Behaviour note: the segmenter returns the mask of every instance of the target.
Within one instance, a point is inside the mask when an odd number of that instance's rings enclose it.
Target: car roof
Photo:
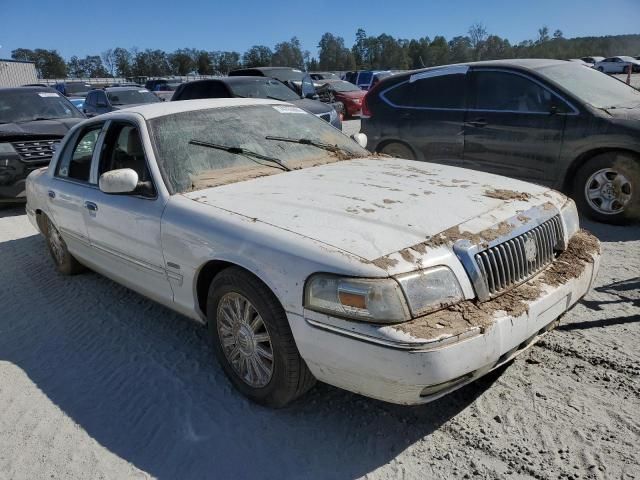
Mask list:
[[[103,89],[96,89],[99,90],[103,90],[107,92],[128,91],[137,90],[135,91],[142,89],[146,90],[146,88],[144,87],[128,86],[119,86],[117,87],[106,87]]]
[[[216,82],[220,82],[231,85],[236,84],[240,84],[250,82],[259,82],[278,81],[271,77],[265,76],[255,76],[247,75],[245,76],[222,77],[207,79],[197,80],[184,83],[184,85],[198,84],[202,84]]]
[[[105,114],[103,116],[113,116],[119,113],[137,113],[147,120],[178,113],[218,108],[247,106],[270,105],[280,105],[289,103],[269,99],[225,98],[218,98],[214,99],[208,99],[186,100],[171,102],[160,102],[140,105]]]

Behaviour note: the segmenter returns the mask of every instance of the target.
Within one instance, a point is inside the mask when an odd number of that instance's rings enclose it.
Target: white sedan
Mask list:
[[[618,56],[606,58],[594,64],[593,68],[605,73],[627,73],[627,68],[630,66],[633,72],[640,71],[640,61],[630,56]]]
[[[318,380],[371,397],[403,404],[430,402],[511,360],[557,324],[558,318],[587,292],[597,272],[600,243],[580,228],[574,202],[553,190],[502,177],[453,167],[372,156],[362,147],[364,136],[347,137],[322,120],[292,105],[268,100],[224,99],[151,104],[102,115],[81,123],[66,136],[48,168],[32,172],[27,181],[27,214],[45,238],[57,270],[72,275],[88,267],[208,326],[213,350],[232,383],[249,398],[269,406],[283,406],[302,395]]]

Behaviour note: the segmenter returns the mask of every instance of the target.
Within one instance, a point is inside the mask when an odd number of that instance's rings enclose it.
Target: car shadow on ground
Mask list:
[[[593,221],[581,216],[580,221],[581,227],[590,231],[599,238],[600,241],[607,242],[623,242],[640,240],[640,222],[636,222],[626,225],[612,225]]]
[[[203,327],[93,272],[69,278],[55,273],[42,239],[36,235],[0,244],[0,256],[2,260],[0,302],[4,309],[0,326],[0,359],[18,365],[47,397],[101,445],[138,468],[160,478],[358,478],[387,463],[414,442],[429,435],[468,406],[498,378],[498,372],[426,406],[404,407],[378,402],[322,384],[288,408],[275,411],[252,404],[234,390],[215,361]]]

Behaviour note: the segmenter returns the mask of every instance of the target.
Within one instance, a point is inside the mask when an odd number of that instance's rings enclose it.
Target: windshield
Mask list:
[[[157,96],[145,89],[134,89],[130,90],[120,90],[107,92],[108,99],[112,105],[128,105],[159,102],[160,100]]]
[[[628,107],[635,107],[640,105],[640,92],[618,80],[595,70],[567,63],[563,65],[555,65],[541,68],[540,73],[583,101],[597,108]]]
[[[25,122],[41,119],[76,118],[84,118],[82,114],[65,98],[57,92],[47,91],[20,91],[11,89],[0,93],[0,123]]]
[[[261,98],[265,99],[270,98],[285,101],[301,99],[292,90],[284,85],[280,81],[276,80],[257,78],[241,83],[235,83],[229,84],[234,95],[241,97],[252,98]]]
[[[340,92],[361,91],[361,89],[349,82],[343,81],[337,81],[335,82],[331,82],[329,83],[330,87],[334,89],[335,91]]]
[[[249,156],[191,143],[192,141],[242,149],[260,155],[277,159],[292,169],[305,168],[324,163],[328,163],[350,158],[367,156],[368,152],[328,123],[295,106],[281,105],[250,105],[183,112],[156,118],[149,121],[152,140],[156,148],[158,164],[170,188],[177,193],[198,190],[267,175],[282,173],[281,169],[259,165]],[[308,139],[315,142],[337,146],[342,152],[334,153],[315,146],[267,139],[268,135],[297,139]]]

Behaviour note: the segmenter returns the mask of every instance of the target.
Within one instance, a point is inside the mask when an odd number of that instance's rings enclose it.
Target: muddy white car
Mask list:
[[[421,404],[448,393],[511,360],[557,323],[558,319],[587,292],[596,274],[599,258],[599,241],[579,228],[575,203],[556,191],[498,176],[447,166],[372,156],[354,141],[321,120],[291,105],[267,100],[227,99],[186,101],[142,106],[103,115],[81,123],[66,137],[49,167],[30,174],[27,184],[27,215],[44,236],[59,272],[72,275],[87,266],[187,316],[207,324],[215,353],[232,383],[253,401],[281,407],[304,393],[318,380],[381,400],[405,404]]]

